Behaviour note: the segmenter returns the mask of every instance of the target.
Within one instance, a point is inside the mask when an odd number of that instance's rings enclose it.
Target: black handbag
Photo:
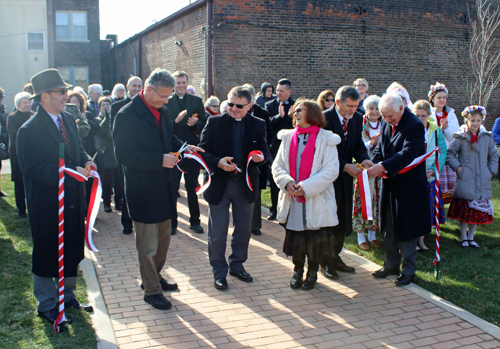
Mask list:
[[[4,143],[0,143],[0,161],[5,160],[9,158],[9,154],[6,145]]]

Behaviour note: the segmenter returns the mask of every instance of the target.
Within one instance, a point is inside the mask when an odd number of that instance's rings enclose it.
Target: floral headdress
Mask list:
[[[443,90],[448,96],[448,91],[447,87],[443,84],[438,82],[436,82],[436,84],[430,86],[430,91],[428,92],[428,96],[429,98],[436,92],[434,91]]]
[[[467,118],[467,117],[471,112],[476,111],[480,112],[482,115],[483,120],[486,116],[487,112],[485,107],[477,105],[472,105],[474,106],[469,106],[464,109],[461,114],[463,117]]]

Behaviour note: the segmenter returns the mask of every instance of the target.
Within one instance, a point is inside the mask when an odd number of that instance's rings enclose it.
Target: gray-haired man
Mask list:
[[[169,153],[178,151],[183,143],[175,136],[165,105],[174,89],[175,83],[173,76],[166,70],[158,68],[152,72],[145,83],[145,89],[141,91],[116,114],[113,131],[116,159],[123,165],[125,178],[125,193],[130,215],[134,223],[141,276],[145,293],[144,300],[157,309],[170,309],[171,303],[162,295],[162,290],[177,290],[177,284],[167,282],[160,274],[165,263],[171,235],[171,225],[170,220],[174,215],[175,204],[177,193],[175,166],[177,158]],[[200,148],[188,147],[187,152]]]

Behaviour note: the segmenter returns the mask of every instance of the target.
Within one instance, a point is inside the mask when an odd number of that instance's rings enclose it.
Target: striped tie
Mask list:
[[[59,114],[58,119],[59,125],[61,133],[68,148],[71,152],[71,148],[68,136],[62,119],[60,115]]]
[[[342,126],[344,134],[344,138],[347,139],[348,131],[348,120],[345,118],[343,118]]]

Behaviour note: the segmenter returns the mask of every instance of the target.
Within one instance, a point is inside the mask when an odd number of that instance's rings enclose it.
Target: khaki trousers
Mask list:
[[[140,271],[142,280],[145,290],[145,295],[162,294],[162,289],[160,284],[161,272],[165,263],[171,237],[171,222],[168,220],[160,223],[148,224],[134,221],[136,247],[138,252]]]

